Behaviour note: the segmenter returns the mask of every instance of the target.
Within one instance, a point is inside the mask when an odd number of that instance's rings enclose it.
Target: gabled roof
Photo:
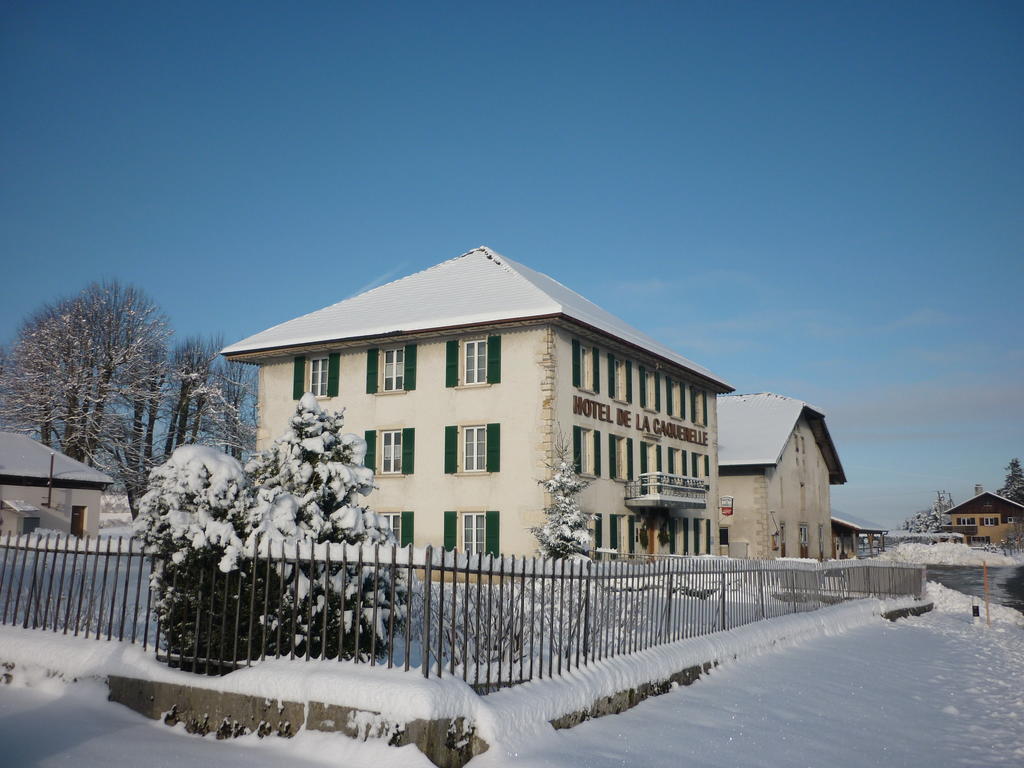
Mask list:
[[[982,492],[947,510],[944,514],[948,515],[954,513],[955,511],[971,502],[984,496],[989,496],[1007,503],[1022,509],[1024,509],[1024,505],[993,492],[989,491],[982,491]]]
[[[832,522],[841,524],[865,533],[887,533],[888,529],[878,525],[872,522],[847,513],[838,513],[832,509],[831,514]]]
[[[730,392],[732,388],[727,382],[630,325],[550,277],[504,257],[485,247],[480,247],[428,269],[378,287],[325,308],[269,328],[221,350],[225,356],[238,356],[306,345],[537,318],[565,318],[618,339],[691,371]]]
[[[830,484],[842,484],[846,482],[845,474],[825,422],[825,415],[821,410],[803,401],[772,393],[760,393],[718,397],[717,402],[719,441],[719,465],[723,467],[734,466],[774,466],[781,460],[782,454],[797,422],[802,417],[807,419],[829,470]]]
[[[50,455],[54,455],[53,475],[55,484],[63,482],[80,482],[111,485],[115,480],[105,474],[46,446],[22,434],[7,432],[0,432],[0,476],[48,479],[50,470]]]

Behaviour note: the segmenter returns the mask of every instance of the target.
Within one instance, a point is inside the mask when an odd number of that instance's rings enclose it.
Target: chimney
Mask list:
[[[981,494],[985,491],[982,484],[975,484],[974,489],[975,494],[976,496]]]

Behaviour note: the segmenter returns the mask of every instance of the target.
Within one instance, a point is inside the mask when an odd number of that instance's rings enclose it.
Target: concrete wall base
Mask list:
[[[882,617],[891,621],[895,621],[902,618],[921,615],[934,609],[934,603],[926,603],[915,606],[889,611],[882,614]]]

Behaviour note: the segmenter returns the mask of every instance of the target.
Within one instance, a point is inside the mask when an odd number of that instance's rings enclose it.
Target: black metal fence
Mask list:
[[[427,676],[458,676],[483,693],[529,680],[555,676],[591,663],[672,642],[861,597],[922,597],[925,579],[924,567],[856,561],[811,562],[682,557],[607,562],[483,556],[431,549],[333,545],[299,546],[264,542],[258,555],[226,574],[213,566],[189,587],[194,598],[182,615],[163,612],[150,585],[151,565],[132,540],[116,538],[9,537],[0,544],[0,599],[2,623],[90,638],[139,643],[173,666],[214,675],[267,658],[343,660],[400,668]]]

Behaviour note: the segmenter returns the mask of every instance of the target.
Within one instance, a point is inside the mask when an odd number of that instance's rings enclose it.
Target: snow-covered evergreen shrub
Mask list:
[[[343,413],[325,413],[309,392],[299,402],[287,430],[267,451],[253,458],[245,468],[255,489],[255,505],[250,509],[247,548],[292,559],[278,564],[269,586],[272,595],[284,593],[278,609],[279,620],[289,622],[286,642],[297,642],[296,651],[305,654],[307,642],[311,656],[337,657],[340,622],[344,621],[345,639],[339,653],[345,658],[368,655],[372,643],[378,656],[387,653],[386,628],[391,617],[391,580],[388,568],[376,569],[349,562],[343,567],[335,557],[329,569],[322,563],[308,561],[308,544],[398,545],[388,524],[358,500],[373,489],[373,471],[364,466],[366,446],[364,439],[343,431]],[[404,619],[404,583],[396,573],[394,619],[397,627]],[[355,645],[355,621],[359,620],[359,645]],[[307,552],[294,567],[294,554]],[[377,625],[371,627],[375,605]],[[324,588],[325,579],[330,580],[330,590]],[[340,598],[344,591],[344,613]],[[290,623],[295,616],[294,634]]]
[[[931,509],[918,511],[904,521],[901,529],[914,533],[933,533],[941,531],[944,524],[943,520],[943,516],[934,506]]]
[[[577,496],[589,483],[577,475],[567,444],[562,443],[557,446],[555,463],[549,467],[552,473],[551,478],[538,482],[552,497],[551,504],[544,510],[547,520],[542,526],[532,528],[531,531],[538,540],[540,554],[544,557],[587,559],[590,546],[590,534],[589,525],[593,515],[582,511]]]
[[[190,655],[210,644],[209,627],[196,626],[195,617],[200,604],[210,599],[211,587],[218,605],[222,605],[224,593],[228,588],[226,574],[236,570],[242,553],[251,499],[247,477],[238,461],[212,448],[192,445],[177,448],[166,463],[152,470],[147,491],[140,503],[140,513],[135,523],[136,533],[158,565],[153,572],[153,584],[157,591],[156,612],[171,654]]]

